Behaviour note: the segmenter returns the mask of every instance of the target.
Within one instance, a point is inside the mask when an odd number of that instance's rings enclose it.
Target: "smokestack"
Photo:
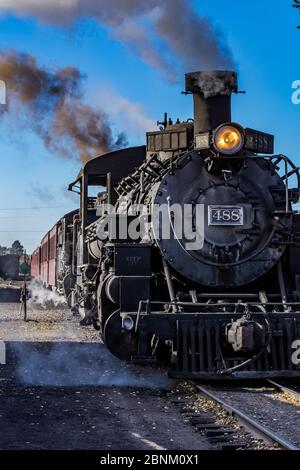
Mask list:
[[[194,135],[212,130],[226,122],[231,122],[231,94],[238,91],[237,73],[233,71],[214,71],[210,72],[196,72],[185,74],[186,84],[186,93],[193,93],[194,103]]]

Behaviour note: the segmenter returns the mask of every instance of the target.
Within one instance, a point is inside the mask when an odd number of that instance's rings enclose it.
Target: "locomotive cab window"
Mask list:
[[[93,223],[99,216],[99,211],[101,211],[101,206],[109,202],[109,193],[108,175],[88,175],[87,196],[87,205],[88,217],[87,224]]]

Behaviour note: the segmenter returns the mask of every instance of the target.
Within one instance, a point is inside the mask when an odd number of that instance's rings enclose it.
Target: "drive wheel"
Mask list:
[[[104,280],[104,282],[99,284],[97,291],[98,307],[98,316],[101,335],[101,336],[104,341],[104,331],[103,333],[105,323],[112,314],[112,313],[116,311],[117,305],[111,302],[108,298],[106,294],[106,290],[105,287],[107,283],[109,277]]]
[[[134,332],[122,330],[122,320],[120,316],[120,312],[121,311],[117,310],[109,316],[105,323],[103,333],[103,338],[106,345],[113,355],[114,355],[120,359],[128,361],[133,356],[137,354],[137,338]]]

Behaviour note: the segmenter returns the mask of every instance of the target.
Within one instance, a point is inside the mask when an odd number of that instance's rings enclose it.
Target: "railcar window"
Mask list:
[[[88,198],[87,205],[88,213],[87,217],[88,217],[87,223],[89,224],[94,222],[98,218],[97,213],[97,207],[102,204],[104,199],[106,200],[107,191],[106,182],[106,175],[90,175],[88,181],[88,192],[87,190]]]

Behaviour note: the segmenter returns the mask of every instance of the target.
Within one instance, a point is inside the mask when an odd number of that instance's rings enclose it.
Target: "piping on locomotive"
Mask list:
[[[171,376],[189,378],[253,378],[283,376],[300,376],[300,367],[296,348],[300,339],[300,216],[293,208],[300,198],[300,178],[298,169],[286,155],[273,155],[274,136],[232,123],[231,115],[231,95],[238,92],[237,76],[234,71],[186,73],[186,94],[193,94],[195,119],[174,123],[166,117],[159,131],[147,133],[147,146],[116,151],[89,161],[69,189],[80,193],[80,210],[73,217],[71,266],[65,280],[70,307],[78,310],[86,321],[93,321],[110,351],[119,358],[145,364],[156,362],[168,362]],[[179,237],[172,223],[172,212],[168,213],[171,230],[171,237],[163,237],[162,221],[155,213],[155,206],[169,206],[170,202],[178,206],[191,205],[190,219],[197,234],[196,207],[203,207],[203,231],[199,249],[189,249],[184,234]],[[139,208],[147,208],[147,232],[138,238],[120,236],[120,231],[107,232],[107,239],[99,238],[99,226],[103,227],[108,206],[113,206],[117,227],[131,224],[134,213],[141,223],[145,215]]]

